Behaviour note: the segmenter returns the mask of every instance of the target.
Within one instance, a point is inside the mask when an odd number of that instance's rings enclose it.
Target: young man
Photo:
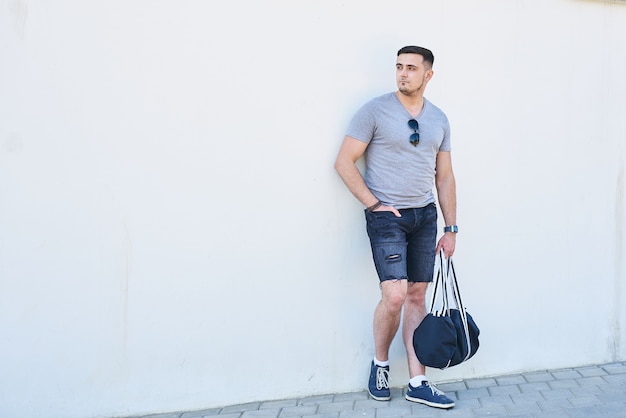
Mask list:
[[[375,357],[371,364],[368,393],[376,400],[390,400],[389,377],[389,347],[399,327],[402,309],[404,313],[402,333],[407,355],[410,379],[405,399],[440,408],[451,408],[455,403],[426,379],[425,368],[418,360],[413,347],[413,333],[426,314],[425,297],[428,284],[432,279],[436,253],[443,249],[445,256],[450,257],[454,253],[456,241],[456,185],[451,162],[450,130],[447,116],[424,97],[424,91],[433,74],[434,56],[430,50],[415,46],[408,46],[398,50],[396,65],[397,91],[375,98],[364,105],[353,117],[335,163],[335,168],[347,187],[364,206],[367,229],[375,266],[379,277],[382,297],[375,310],[374,317]],[[437,210],[432,187],[434,182],[445,223],[444,234],[437,243]],[[364,153],[366,157],[366,171],[364,179],[355,163]]]

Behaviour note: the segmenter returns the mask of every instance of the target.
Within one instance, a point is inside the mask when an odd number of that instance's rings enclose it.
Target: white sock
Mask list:
[[[389,360],[385,361],[381,361],[374,357],[374,364],[380,367],[385,367],[390,365]]]
[[[421,386],[423,381],[427,381],[427,379],[425,375],[419,375],[410,379],[409,383],[410,383],[412,387],[416,387]]]

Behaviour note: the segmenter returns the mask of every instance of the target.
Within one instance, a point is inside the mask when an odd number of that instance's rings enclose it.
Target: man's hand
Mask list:
[[[397,218],[401,217],[401,215],[399,211],[395,208],[391,206],[386,206],[382,205],[375,210],[372,212],[388,211],[392,212]]]
[[[447,232],[441,237],[437,245],[436,254],[438,254],[442,248],[444,251],[444,256],[447,258],[452,257],[455,250],[456,240],[456,233],[451,232]]]

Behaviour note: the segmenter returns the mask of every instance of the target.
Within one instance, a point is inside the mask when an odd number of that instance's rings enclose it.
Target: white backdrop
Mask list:
[[[0,0],[0,416],[36,417],[102,417],[216,407],[230,404],[364,389],[372,353],[371,316],[379,296],[360,204],[348,193],[332,166],[350,116],[370,97],[394,90],[395,52],[407,43],[430,47],[437,57],[426,97],[445,110],[452,123],[454,168],[457,177],[459,234],[455,259],[464,298],[482,331],[480,351],[470,362],[446,371],[429,371],[435,381],[626,360],[624,186],[626,83],[626,4],[613,1],[556,0],[334,1],[160,1]],[[392,385],[404,386],[408,377],[400,338],[392,346]]]

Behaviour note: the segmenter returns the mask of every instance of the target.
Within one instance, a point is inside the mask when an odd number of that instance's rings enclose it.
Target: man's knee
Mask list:
[[[428,287],[428,283],[419,282],[415,283],[409,283],[406,297],[406,301],[413,304],[422,305],[425,303],[427,287]]]
[[[407,284],[406,280],[389,280],[384,282],[381,284],[382,292],[382,303],[392,312],[400,312],[407,298]]]

